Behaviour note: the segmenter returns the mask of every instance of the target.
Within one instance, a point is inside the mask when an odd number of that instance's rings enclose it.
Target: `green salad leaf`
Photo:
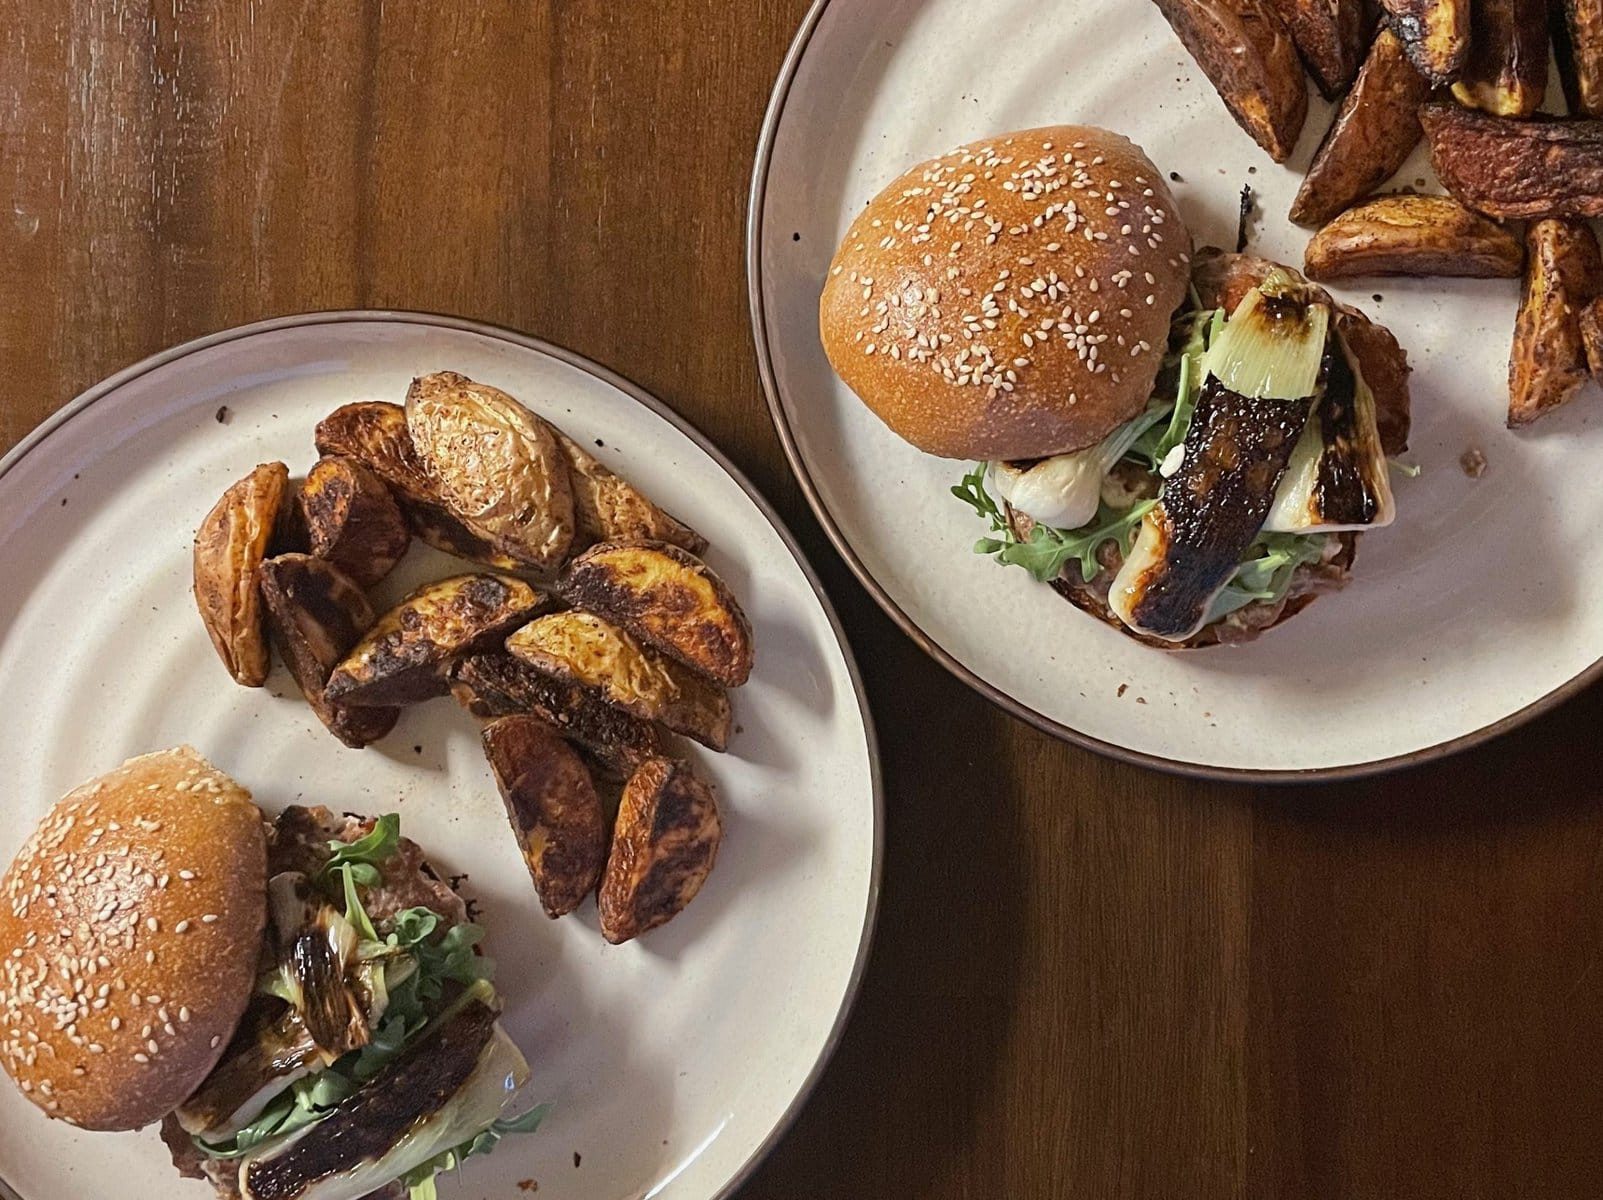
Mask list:
[[[436,1176],[441,1172],[459,1168],[468,1157],[491,1152],[502,1139],[511,1133],[533,1133],[549,1113],[551,1104],[539,1104],[516,1118],[498,1120],[474,1137],[434,1156],[403,1176],[401,1182],[408,1186],[411,1200],[437,1200]]]
[[[1255,540],[1233,578],[1215,598],[1206,619],[1210,623],[1256,601],[1277,602],[1287,593],[1297,566],[1321,561],[1331,536],[1326,534],[1263,533]]]
[[[380,877],[376,865],[395,855],[399,842],[400,818],[398,814],[390,813],[379,817],[368,834],[354,842],[329,841],[331,856],[324,868],[325,874],[332,877],[335,872],[348,867],[347,874],[354,876],[356,882],[368,887],[376,885]]]

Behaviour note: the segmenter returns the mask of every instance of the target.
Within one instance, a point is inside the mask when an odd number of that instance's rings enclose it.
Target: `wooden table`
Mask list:
[[[1120,766],[1053,742],[988,707],[930,663],[881,616],[826,544],[788,473],[757,385],[746,313],[741,231],[752,151],[768,90],[807,0],[278,0],[0,0],[0,450],[81,389],[139,357],[204,332],[299,309],[396,306],[480,317],[567,344],[639,381],[707,431],[779,505],[827,580],[862,662],[881,734],[889,814],[883,917],[856,1016],[808,1111],[743,1194],[752,1198],[957,1197],[1554,1198],[1603,1195],[1603,817],[1593,799],[1603,768],[1603,694],[1591,693],[1530,729],[1437,767],[1345,787],[1270,790],[1188,783]]]

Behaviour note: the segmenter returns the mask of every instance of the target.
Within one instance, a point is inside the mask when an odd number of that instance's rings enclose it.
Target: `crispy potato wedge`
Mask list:
[[[724,686],[737,687],[747,682],[754,662],[751,625],[729,588],[704,562],[680,548],[660,542],[609,542],[592,547],[570,563],[562,580],[565,596],[578,607],[602,615],[648,646]]]
[[[1502,226],[1463,207],[1450,197],[1409,195],[1380,196],[1345,212],[1317,232],[1305,251],[1305,272],[1315,280],[1388,275],[1427,276],[1517,277],[1523,264],[1524,251],[1518,238]]]
[[[324,457],[315,464],[297,493],[296,503],[309,552],[336,565],[360,587],[370,587],[386,576],[406,553],[412,536],[405,518],[385,483],[355,459],[342,457]]]
[[[1306,225],[1322,225],[1373,191],[1397,171],[1422,135],[1417,109],[1429,96],[1430,86],[1408,60],[1400,42],[1390,30],[1381,29],[1351,91],[1347,94],[1299,189],[1290,212],[1291,221]]]
[[[468,528],[491,543],[500,552],[537,571],[555,572],[566,558],[576,533],[573,490],[567,459],[549,425],[507,394],[450,371],[415,378],[406,397],[406,423],[415,449],[446,508]]]
[[[1391,26],[1417,69],[1434,85],[1447,85],[1458,79],[1468,56],[1471,33],[1470,0],[1381,0]]]
[[[1572,116],[1603,118],[1603,0],[1550,0],[1550,21],[1559,72],[1569,111]]]
[[[1327,100],[1334,99],[1352,83],[1362,61],[1370,23],[1363,0],[1272,0],[1272,4],[1289,31],[1311,78]]]
[[[1582,311],[1603,291],[1603,267],[1596,238],[1585,223],[1554,220],[1532,221],[1526,232],[1529,254],[1521,304],[1516,323],[1509,368],[1509,427],[1526,426],[1570,400],[1588,378],[1589,370],[1580,319]]]
[[[550,726],[532,715],[502,717],[487,724],[481,733],[483,746],[543,909],[553,919],[573,911],[597,885],[607,856],[608,830],[604,811],[587,767],[573,749]]]
[[[278,528],[289,477],[287,465],[279,462],[258,465],[250,474],[229,487],[200,524],[193,542],[193,593],[206,631],[230,675],[243,686],[259,687],[265,683],[270,665],[257,573]]]
[[[1584,350],[1589,370],[1595,380],[1603,385],[1603,298],[1599,298],[1586,305],[1579,314],[1579,326]]]
[[[323,690],[333,668],[372,627],[376,615],[361,588],[332,562],[295,552],[266,560],[259,568],[259,581],[273,642],[309,704],[326,726],[347,746],[360,749],[390,733],[399,716],[398,708],[354,707],[326,699]]]
[[[685,762],[658,758],[645,763],[625,785],[610,851],[597,897],[601,930],[608,943],[621,944],[664,924],[685,908],[700,890],[713,869],[724,831],[713,791]]]
[[[355,705],[403,705],[445,694],[449,689],[449,669],[454,659],[494,644],[508,631],[528,621],[544,604],[546,599],[522,580],[502,575],[478,574],[453,577],[419,588],[378,620],[359,644],[335,667],[324,690],[329,698]]]
[[[1603,121],[1532,118],[1525,120],[1497,117],[1463,108],[1457,104],[1432,102],[1423,106],[1420,114],[1436,172],[1445,188],[1468,207],[1499,219],[1588,218],[1603,216]]]
[[[1462,104],[1504,117],[1528,117],[1537,110],[1545,95],[1548,72],[1548,46],[1547,0],[1474,0],[1471,9],[1472,35],[1462,77],[1452,85],[1452,93]]]
[[[609,541],[630,540],[656,540],[676,545],[698,556],[706,552],[708,543],[700,534],[656,505],[630,483],[612,471],[559,429],[551,426],[559,445],[569,464],[577,526],[576,547]]]
[[[1307,113],[1307,92],[1303,68],[1291,35],[1269,0],[1154,0],[1190,54],[1218,92],[1237,122],[1276,162],[1284,162],[1293,151]]]
[[[654,721],[720,752],[726,749],[733,720],[727,693],[689,670],[643,646],[630,635],[591,612],[567,611],[536,618],[507,638],[506,650],[526,663],[558,679],[582,685],[607,702],[643,720]]]

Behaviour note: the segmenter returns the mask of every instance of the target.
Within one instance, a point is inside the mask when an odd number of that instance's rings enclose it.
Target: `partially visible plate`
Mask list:
[[[817,0],[786,62],[764,126],[753,184],[747,241],[752,313],[765,389],[789,459],[831,539],[886,611],[932,655],[983,694],[1050,733],[1118,758],[1198,775],[1269,780],[1362,774],[1430,759],[1481,741],[1553,705],[1597,676],[1603,656],[1603,606],[1585,600],[1603,585],[1603,492],[1588,476],[1603,449],[1596,394],[1586,395],[1524,435],[1504,430],[1506,366],[1519,289],[1511,280],[1365,280],[1334,291],[1395,331],[1412,359],[1417,480],[1398,479],[1398,524],[1363,539],[1351,585],[1248,646],[1175,654],[1147,649],[1073,610],[1046,587],[969,552],[984,525],[948,491],[968,465],[924,456],[893,436],[834,378],[817,337],[817,301],[832,253],[852,218],[882,186],[912,164],[965,142],[1016,129],[1065,121],[1106,126],[1134,138],[1166,173],[1199,244],[1234,245],[1238,190],[1250,184],[1260,204],[1252,250],[1297,265],[1308,237],[1284,217],[1331,112],[1315,98],[1297,154],[1277,167],[1237,127],[1154,6],[1142,0],[1098,4],[989,0],[982,12],[966,0]],[[1397,177],[1407,184],[1432,179],[1422,148]],[[1489,461],[1483,478],[1471,479],[1458,462],[1473,447]]]
[[[877,899],[881,823],[876,753],[854,666],[829,604],[780,519],[706,440],[632,385],[574,355],[517,335],[444,317],[355,313],[286,318],[205,338],[128,369],[65,408],[0,462],[0,687],[8,712],[0,753],[0,865],[59,794],[137,753],[189,741],[249,787],[269,810],[298,802],[376,813],[395,810],[443,871],[468,874],[464,890],[480,900],[512,1034],[533,1065],[532,1098],[554,1102],[545,1126],[469,1163],[445,1195],[519,1196],[536,1183],[541,1200],[653,1196],[697,1200],[729,1194],[794,1116],[836,1040],[863,967]],[[699,755],[718,788],[727,832],[716,870],[695,902],[671,924],[621,948],[600,939],[592,902],[557,923],[541,914],[478,744],[476,725],[448,699],[409,709],[393,734],[365,752],[346,750],[320,727],[280,667],[264,691],[234,687],[213,653],[190,598],[190,542],[195,526],[227,484],[259,462],[282,458],[300,473],[315,459],[311,430],[319,418],[348,400],[401,398],[413,375],[447,367],[504,388],[551,418],[712,540],[709,561],[742,598],[756,630],[757,671],[733,697],[738,731],[728,755]],[[155,1133],[86,1134],[45,1118],[0,1078],[0,1194],[31,1200],[80,1200],[85,1196],[204,1197],[210,1188],[177,1178]],[[387,593],[448,570],[450,561],[415,552]]]

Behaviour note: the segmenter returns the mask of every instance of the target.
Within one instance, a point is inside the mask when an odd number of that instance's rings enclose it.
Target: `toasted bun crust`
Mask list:
[[[1122,136],[1089,126],[1053,126],[989,138],[920,165],[888,185],[854,221],[830,267],[819,307],[824,349],[839,376],[893,431],[922,450],[946,457],[981,460],[1041,458],[1090,446],[1144,408],[1165,351],[1170,320],[1188,288],[1190,237],[1160,173],[1137,146]]]
[[[186,1098],[217,1063],[252,992],[266,915],[266,851],[262,817],[246,791],[186,746],[136,758],[59,800],[28,839],[0,882],[0,1063],[33,1102],[50,1115],[93,1130],[130,1130],[157,1120]]]

